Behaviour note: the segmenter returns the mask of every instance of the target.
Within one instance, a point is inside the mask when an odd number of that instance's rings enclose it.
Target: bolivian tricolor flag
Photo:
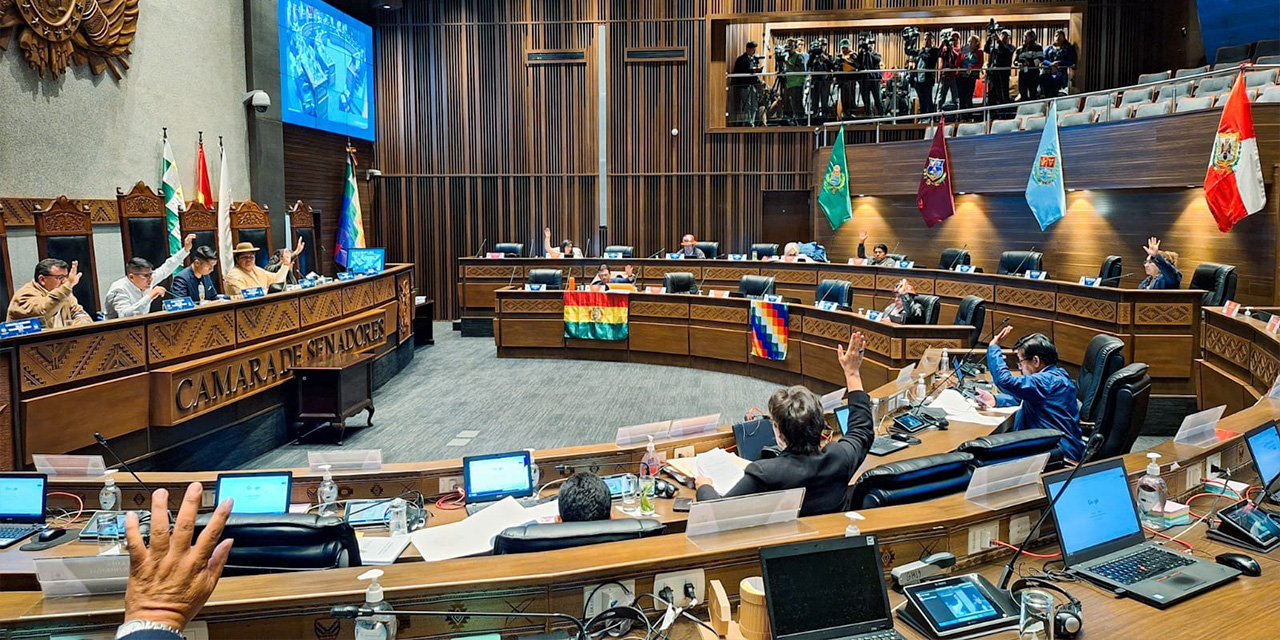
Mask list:
[[[751,355],[772,360],[785,360],[787,355],[789,311],[786,304],[752,299],[749,316],[751,345]]]
[[[583,291],[564,291],[564,337],[578,339],[611,340],[624,340],[628,338],[628,311],[629,295],[622,293],[614,293]]]

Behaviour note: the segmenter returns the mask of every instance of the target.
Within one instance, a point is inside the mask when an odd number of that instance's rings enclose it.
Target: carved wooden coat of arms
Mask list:
[[[117,79],[122,78],[122,71],[129,67],[124,55],[131,53],[129,47],[135,36],[139,11],[138,0],[0,0],[0,49],[7,50],[11,41],[15,38],[24,58],[42,77],[48,72],[55,78],[65,72],[71,64],[88,65],[96,76],[107,70]]]

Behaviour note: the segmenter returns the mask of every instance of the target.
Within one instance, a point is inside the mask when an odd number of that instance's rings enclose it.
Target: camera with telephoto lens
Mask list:
[[[863,51],[867,50],[869,47],[869,41],[868,36],[864,34],[858,37],[858,50]]]
[[[920,33],[918,29],[911,26],[907,26],[902,29],[901,36],[905,44],[909,48],[914,48],[917,41],[918,41]]]
[[[989,20],[986,26],[986,31],[988,35],[993,35],[997,34],[1000,30],[1000,26],[998,22],[993,18]]]

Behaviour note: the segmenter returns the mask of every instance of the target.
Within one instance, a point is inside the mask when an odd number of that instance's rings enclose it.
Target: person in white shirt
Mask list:
[[[581,250],[573,245],[572,241],[568,239],[563,240],[557,249],[551,245],[551,232],[550,228],[544,228],[544,253],[547,258],[583,258]]]
[[[167,294],[165,288],[156,284],[165,280],[182,266],[191,249],[196,234],[188,234],[181,249],[165,261],[160,267],[156,268],[146,259],[138,257],[133,258],[125,264],[126,275],[112,283],[105,297],[106,317],[112,319],[142,315],[149,312],[152,301]]]

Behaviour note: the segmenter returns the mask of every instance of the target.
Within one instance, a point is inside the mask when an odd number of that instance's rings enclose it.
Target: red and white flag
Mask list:
[[[1242,70],[1237,78],[1222,114],[1204,184],[1205,195],[1209,208],[1222,232],[1228,232],[1242,219],[1263,209],[1266,203],[1263,178],[1249,103]]]

